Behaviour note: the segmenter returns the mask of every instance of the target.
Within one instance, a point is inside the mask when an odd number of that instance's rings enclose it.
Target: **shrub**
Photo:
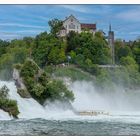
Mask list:
[[[5,84],[0,90],[0,98],[7,98],[9,90],[6,86]]]
[[[21,72],[22,73],[20,73],[22,77],[34,77],[36,73],[37,75],[39,68],[36,63],[32,60],[28,59],[29,60],[26,60],[22,67]]]
[[[9,115],[15,117],[13,118],[18,118],[19,111],[17,106],[17,102],[13,100],[8,99],[4,99],[0,98],[0,108],[6,112],[8,112]]]
[[[74,96],[72,92],[68,90],[66,86],[64,85],[62,81],[52,80],[54,81],[49,82],[47,86],[47,92],[50,99],[55,100],[65,100],[63,101],[68,100],[74,101],[72,100],[74,100]]]
[[[30,95],[26,89],[23,89],[19,88],[18,87],[17,92],[22,98],[30,98]]]
[[[8,95],[9,89],[4,85],[0,90],[0,109],[5,110],[3,111],[8,112],[11,117],[11,114],[14,118],[18,118],[19,110],[18,109],[17,102],[14,100],[8,99]]]

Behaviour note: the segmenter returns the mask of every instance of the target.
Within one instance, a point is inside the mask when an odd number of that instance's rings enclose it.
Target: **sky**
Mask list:
[[[135,40],[136,39],[140,36],[140,5],[0,5],[0,39],[7,40],[22,38],[26,36],[35,36],[40,33],[45,31],[49,32],[50,30],[48,23],[49,20],[56,18],[62,20],[63,20],[67,17],[72,14],[73,15],[82,23],[96,23],[97,25],[97,30],[103,30],[107,35],[107,33],[109,29],[109,24],[113,25],[112,26],[112,29],[115,33],[115,39]]]

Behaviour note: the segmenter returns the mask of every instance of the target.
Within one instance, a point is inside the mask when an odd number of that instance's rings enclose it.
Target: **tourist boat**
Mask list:
[[[76,113],[77,115],[86,116],[91,116],[104,115],[109,115],[109,112],[101,111],[102,110],[96,111],[98,110],[94,110],[86,111],[88,110],[84,111],[77,111]]]

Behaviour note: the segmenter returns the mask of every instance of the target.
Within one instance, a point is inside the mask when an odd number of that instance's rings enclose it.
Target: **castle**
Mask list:
[[[96,24],[94,23],[95,24],[84,23],[80,23],[78,19],[77,19],[72,15],[70,15],[70,16],[66,18],[63,22],[63,25],[61,29],[58,34],[59,36],[64,37],[71,31],[78,32],[76,33],[81,33],[82,31],[86,31],[90,32],[94,35],[97,31]],[[112,64],[115,64],[115,54],[114,49],[115,51],[114,46],[114,33],[111,29],[111,25],[110,24],[109,29],[108,36],[106,38],[108,42],[110,48],[111,48]],[[105,35],[103,31],[101,31],[103,35]]]
[[[63,21],[63,25],[59,33],[59,36],[63,37],[67,35],[70,31],[74,31],[78,33],[80,33],[85,30],[87,30],[92,33],[94,34],[96,31],[96,24],[93,24],[81,23],[77,20],[79,19],[77,19],[72,15],[71,15],[68,17]]]

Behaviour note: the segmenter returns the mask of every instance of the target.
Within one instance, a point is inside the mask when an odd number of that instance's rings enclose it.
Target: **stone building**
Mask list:
[[[66,18],[63,22],[63,25],[59,33],[59,36],[63,37],[67,35],[70,31],[75,31],[73,32],[81,33],[83,31],[88,31],[94,34],[96,31],[96,24],[81,23],[80,23],[78,19],[77,19],[72,15],[70,15],[70,16]]]
[[[114,33],[111,29],[111,24],[109,27],[108,38],[108,42],[109,46],[111,49],[112,65],[113,64],[115,64],[115,54],[114,41]]]

